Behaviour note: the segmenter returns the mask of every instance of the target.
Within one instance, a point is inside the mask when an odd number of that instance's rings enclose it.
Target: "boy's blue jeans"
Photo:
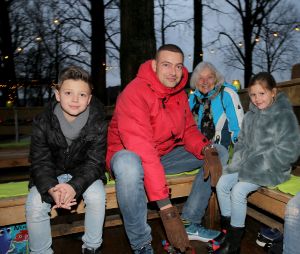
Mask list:
[[[131,246],[135,253],[139,253],[140,249],[150,243],[152,239],[150,226],[147,223],[147,207],[146,194],[144,188],[144,173],[140,157],[136,154],[127,150],[121,150],[112,157],[111,164],[111,168],[116,179],[116,188],[118,201],[121,212],[123,216],[124,224]],[[182,218],[191,222],[200,223],[207,207],[211,192],[210,180],[203,181],[203,170],[199,170],[193,184],[192,190],[183,209]],[[185,150],[183,146],[179,146],[174,149],[168,154],[161,157],[161,162],[164,167],[166,174],[174,174],[193,170],[202,166],[204,161],[198,159],[193,155]],[[222,165],[226,165],[228,158],[228,151],[222,145],[216,145]]]
[[[51,210],[51,204],[41,201],[41,196],[36,187],[35,186],[30,189],[26,203],[26,220],[29,236],[29,241],[30,253],[35,254],[50,254],[54,252],[51,248],[52,242],[50,222],[50,218],[49,214]],[[97,180],[83,193],[83,197],[85,205],[85,232],[82,238],[83,242],[83,248],[98,248],[102,242],[102,235],[105,212],[105,191],[103,183],[101,180]],[[72,178],[72,176],[67,174],[58,176],[59,183],[66,182]]]
[[[238,173],[222,175],[217,184],[216,188],[218,200],[222,216],[231,217],[231,225],[235,227],[245,227],[245,222],[247,207],[247,198],[248,194],[252,192],[257,190],[260,186],[252,183],[244,182],[238,182]]]
[[[287,254],[294,253],[292,254],[300,253],[299,247],[298,242],[299,244],[300,234],[300,192],[298,192],[298,194],[289,201],[286,207],[285,215],[284,230],[284,239],[283,250],[283,254]]]

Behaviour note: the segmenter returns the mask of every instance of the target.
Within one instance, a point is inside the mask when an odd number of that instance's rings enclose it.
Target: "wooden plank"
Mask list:
[[[248,202],[263,210],[264,210],[282,219],[284,218],[285,211],[285,207],[291,196],[287,196],[282,193],[278,191],[276,195],[273,191],[271,195],[269,195],[271,192],[264,188],[259,191],[255,192],[248,197]]]
[[[18,134],[23,135],[29,135],[31,134],[33,118],[44,110],[44,107],[24,107],[10,108],[6,108],[0,107],[0,135],[6,136],[9,135],[16,135],[18,129]],[[112,117],[114,110],[114,106],[106,106],[104,107],[108,120]],[[18,127],[16,128],[16,122]]]
[[[278,83],[278,85],[277,86],[279,91],[282,91],[287,94],[292,105],[295,106],[300,106],[300,78],[298,78],[292,80]],[[239,94],[242,105],[245,111],[247,111],[249,106],[249,102],[250,102],[248,94],[247,89],[243,89],[239,91]]]
[[[264,214],[259,212],[256,210],[252,208],[248,207],[247,211],[247,215],[266,225],[272,228],[276,228],[280,230],[281,231],[283,231],[283,223],[282,223],[277,220],[273,219],[270,217]]]
[[[29,166],[30,164],[28,160],[29,151],[29,147],[24,147],[22,148],[6,148],[8,149],[1,148],[0,151],[0,168],[8,168],[24,166]]]
[[[52,233],[52,237],[54,237],[71,234],[75,233],[79,233],[84,231],[84,220],[80,218],[77,220],[76,218],[72,218],[71,220],[64,221],[57,224],[52,224],[51,227]],[[123,224],[123,222],[119,213],[114,214],[106,215],[104,225],[104,227],[109,227],[118,226]],[[148,210],[147,217],[148,220],[156,219],[160,217],[158,211],[156,210]],[[181,204],[175,205],[180,213],[182,210],[183,205]]]
[[[21,196],[17,197],[0,199],[0,226],[2,226],[21,223],[25,222],[25,208],[26,196]],[[169,178],[169,186],[172,190],[171,198],[176,198],[183,197],[188,195],[191,189],[194,176],[182,176],[182,185],[180,182],[180,177]],[[106,209],[118,208],[118,206],[115,189],[115,185],[108,185],[105,187],[106,193]],[[73,213],[81,214],[85,212],[84,205],[83,201],[81,201],[76,208],[71,211],[71,215]],[[57,210],[52,209],[51,214],[52,219],[58,216]],[[184,190],[181,192],[180,190]]]

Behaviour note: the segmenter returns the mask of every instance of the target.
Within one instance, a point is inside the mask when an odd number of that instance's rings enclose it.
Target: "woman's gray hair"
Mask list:
[[[209,69],[210,70],[215,74],[216,80],[216,85],[220,85],[224,83],[225,80],[223,75],[219,72],[213,64],[209,62],[203,61],[204,62],[200,62],[195,68],[192,74],[190,82],[190,87],[193,89],[195,89],[199,78],[200,73],[205,69]]]

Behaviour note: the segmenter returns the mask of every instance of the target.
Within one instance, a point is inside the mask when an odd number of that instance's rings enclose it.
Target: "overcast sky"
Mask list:
[[[171,29],[167,30],[166,39],[166,43],[171,43],[176,44],[183,49],[185,56],[185,65],[191,73],[192,71],[194,40],[193,24],[192,22],[190,28],[186,26],[181,25]],[[216,30],[221,23],[226,28],[233,29],[235,23],[237,25],[238,17],[236,21],[231,17],[221,17],[204,7],[203,36],[203,42],[204,46],[216,38],[217,34]],[[229,68],[225,65],[223,53],[212,46],[203,49],[204,56],[204,60],[212,62],[222,73],[225,77],[226,81],[231,82],[235,79],[239,79],[243,87],[243,73],[244,72]],[[166,14],[170,17],[175,17],[179,20],[186,20],[193,17],[193,0],[177,0],[179,6],[174,5],[169,7]],[[118,63],[113,63],[114,67],[107,74],[107,80],[108,86],[112,86],[120,84]],[[292,72],[288,69],[285,73],[281,72],[280,75],[274,75],[277,81],[289,80]],[[227,7],[223,0],[214,0],[214,3],[222,7],[223,11],[229,12],[232,10]],[[285,0],[297,4],[299,11],[300,9],[300,0]],[[156,34],[158,48],[160,45],[160,34]],[[295,64],[300,62],[300,59],[291,59]],[[169,0],[170,3],[174,4],[176,0]],[[158,26],[158,20],[156,20],[156,26]],[[300,41],[300,31],[298,36]]]

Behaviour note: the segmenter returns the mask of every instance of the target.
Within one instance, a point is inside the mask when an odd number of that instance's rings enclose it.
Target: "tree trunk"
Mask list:
[[[154,58],[156,48],[156,44],[154,30],[154,5],[153,0],[141,0],[137,1],[133,0],[121,0],[121,37],[120,56],[121,78],[121,87],[123,88],[136,76],[139,66],[146,60]]]
[[[106,87],[106,58],[105,35],[105,30],[104,9],[104,5],[103,0],[100,1],[96,0],[91,0],[91,15],[92,25],[91,30],[92,28],[91,45],[91,74],[93,82],[94,88],[93,94],[98,98],[105,104],[107,104]]]
[[[4,81],[15,80],[15,76],[14,55],[14,51],[12,47],[11,31],[10,26],[8,2],[4,0],[0,0],[0,80]],[[6,87],[1,89],[0,102],[0,106],[6,106],[6,102],[9,100],[9,87],[8,82]]]
[[[203,17],[202,10],[202,0],[194,0],[194,51],[193,64],[193,68],[195,68],[197,64],[203,61],[203,57],[202,40],[202,21]]]
[[[0,0],[0,52],[1,56],[0,63],[0,79],[5,80],[15,80],[14,54],[14,50],[12,47],[11,30],[10,25],[9,14],[8,1],[2,0]]]

